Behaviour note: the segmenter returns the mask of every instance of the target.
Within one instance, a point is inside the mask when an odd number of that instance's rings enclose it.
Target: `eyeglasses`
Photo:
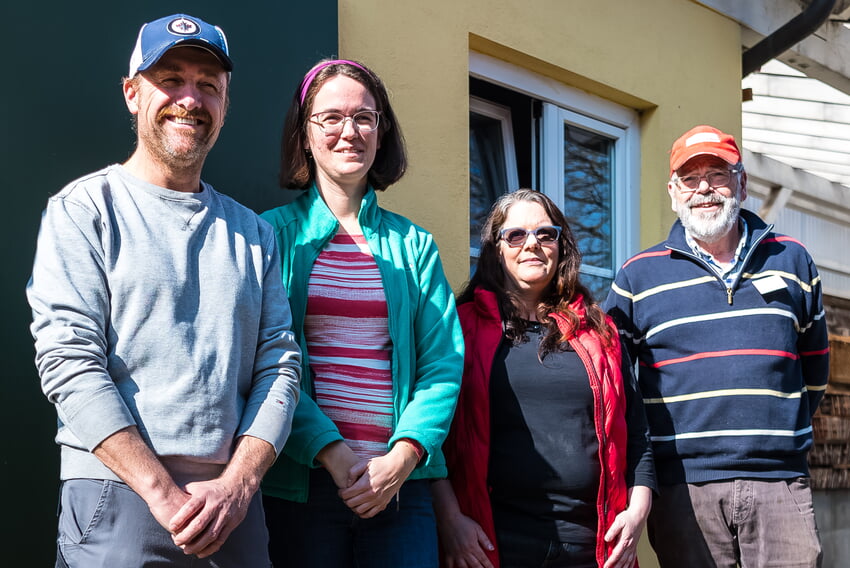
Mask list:
[[[699,189],[702,178],[706,180],[710,188],[715,189],[721,187],[727,187],[731,181],[733,174],[738,174],[741,170],[730,169],[725,171],[718,171],[710,172],[703,176],[694,174],[680,177],[676,180],[680,185],[688,190],[693,191]]]
[[[533,234],[537,243],[543,246],[550,246],[556,244],[559,238],[561,231],[561,227],[555,226],[543,226],[530,231],[520,227],[502,229],[499,233],[500,239],[505,241],[511,247],[518,247],[524,245],[527,241],[528,235]]]
[[[377,130],[380,120],[380,111],[374,110],[364,110],[351,115],[346,115],[336,112],[321,112],[310,115],[308,120],[313,123],[319,126],[323,133],[330,136],[339,134],[343,131],[346,120],[350,120],[357,131],[363,134],[368,134]]]

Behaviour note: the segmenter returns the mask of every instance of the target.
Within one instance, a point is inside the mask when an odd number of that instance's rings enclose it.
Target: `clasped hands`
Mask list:
[[[218,551],[232,532],[244,519],[258,484],[258,480],[250,481],[226,471],[221,477],[212,480],[189,483],[182,488],[173,483],[161,493],[159,498],[148,500],[151,511],[162,526],[171,533],[174,543],[186,553],[205,558]],[[385,456],[368,459],[359,459],[344,442],[334,442],[321,451],[317,459],[328,469],[339,489],[340,497],[350,509],[362,518],[370,518],[383,511],[419,462],[413,445],[401,439]]]
[[[339,496],[350,509],[361,518],[371,518],[383,511],[418,464],[418,456],[412,444],[404,440],[397,441],[388,453],[382,456],[369,459],[359,459],[343,441],[332,442],[320,452],[316,459],[328,470],[339,490]]]
[[[159,523],[171,533],[173,542],[187,554],[192,554],[202,558],[208,557],[218,551],[233,531],[245,518],[253,495],[256,490],[234,480],[230,480],[223,476],[212,480],[189,483],[182,488],[174,485],[160,501],[148,504],[152,513]]]

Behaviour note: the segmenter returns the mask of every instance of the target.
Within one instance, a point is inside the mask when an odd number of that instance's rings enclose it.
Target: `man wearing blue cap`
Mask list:
[[[225,117],[232,63],[223,31],[197,18],[181,14],[157,20],[141,28],[123,87],[124,99],[136,123],[137,147],[129,159],[74,181],[50,199],[43,216],[32,276],[27,288],[42,389],[57,409],[62,483],[56,566],[85,568],[152,565],[238,567],[268,567],[267,534],[257,487],[288,436],[298,395],[300,353],[290,331],[291,316],[281,281],[275,239],[270,227],[253,213],[200,180],[202,166],[219,133]]]

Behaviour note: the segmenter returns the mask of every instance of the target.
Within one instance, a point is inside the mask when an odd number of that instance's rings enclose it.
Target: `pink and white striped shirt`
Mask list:
[[[340,229],[316,260],[308,282],[308,297],[304,328],[315,390],[315,400],[321,409],[337,426],[346,442],[359,457],[367,458],[385,455],[393,426],[393,388],[391,370],[392,347],[388,327],[388,311],[380,273],[363,235],[349,235]]]

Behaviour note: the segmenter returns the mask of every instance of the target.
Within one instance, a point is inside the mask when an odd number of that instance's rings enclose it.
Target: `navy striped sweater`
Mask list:
[[[620,269],[604,307],[616,321],[633,359],[639,362],[639,379],[650,427],[660,484],[693,483],[739,478],[790,478],[809,475],[805,456],[812,443],[811,418],[826,388],[828,373],[828,341],[818,271],[801,242],[776,233],[752,212],[741,212],[750,230],[750,240],[742,270],[730,288],[687,245],[682,224],[676,221],[667,240],[633,257]]]

